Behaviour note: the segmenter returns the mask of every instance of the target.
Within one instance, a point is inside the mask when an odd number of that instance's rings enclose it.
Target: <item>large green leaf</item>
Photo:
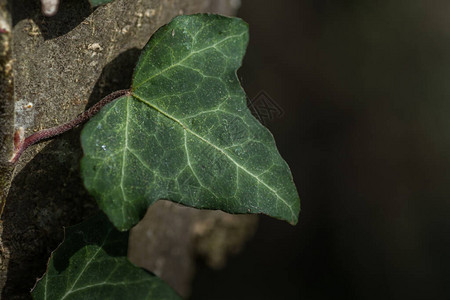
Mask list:
[[[296,224],[299,211],[299,198],[288,166],[278,153],[272,135],[251,114],[246,105],[246,96],[239,83],[236,73],[241,64],[248,41],[248,25],[240,19],[201,14],[189,16],[180,16],[156,32],[143,50],[135,71],[131,95],[120,98],[107,106],[86,125],[82,133],[82,145],[85,154],[81,165],[85,185],[115,225],[122,230],[128,229],[139,221],[149,205],[160,199],[167,199],[198,208],[218,209],[232,213],[264,213]]]
[[[135,266],[128,261],[127,256],[128,233],[118,232],[105,216],[99,216],[67,229],[65,240],[51,256],[46,274],[37,284],[32,293],[34,299],[42,300],[81,299],[116,299],[121,300],[132,299],[177,300],[181,299],[165,282],[148,272]]]

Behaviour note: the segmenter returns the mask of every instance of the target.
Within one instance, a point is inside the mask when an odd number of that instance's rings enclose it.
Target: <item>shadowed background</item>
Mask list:
[[[450,84],[450,5],[449,1],[389,0],[385,1],[301,0],[243,0],[239,15],[250,24],[251,41],[240,76],[249,98],[255,97],[262,89],[284,110],[284,115],[265,122],[274,135],[281,153],[291,167],[302,202],[300,221],[296,227],[262,216],[258,231],[241,254],[230,259],[224,270],[213,271],[204,266],[198,269],[191,299],[382,299],[446,299],[450,293],[449,254],[450,212],[449,162],[450,158]]]

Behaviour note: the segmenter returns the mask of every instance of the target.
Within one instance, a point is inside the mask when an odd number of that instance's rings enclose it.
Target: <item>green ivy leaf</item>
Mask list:
[[[116,227],[122,230],[128,229],[137,223],[151,204],[160,199],[167,199],[197,208],[218,209],[232,213],[263,213],[296,224],[300,207],[299,198],[288,166],[278,153],[272,135],[252,115],[246,106],[246,96],[239,83],[236,73],[241,64],[248,41],[248,25],[240,19],[201,14],[189,16],[179,16],[155,33],[144,49],[135,70],[131,95],[123,97],[104,107],[84,128],[81,138],[85,155],[81,163],[85,186],[94,197]]]
[[[108,3],[114,1],[112,0],[89,0],[90,3],[92,7],[94,7]]]
[[[67,229],[64,242],[53,252],[48,265],[47,272],[38,282],[32,293],[33,298],[38,300],[73,299],[132,299],[177,300],[181,299],[168,285],[159,278],[150,273],[131,264],[127,258],[128,233],[118,232],[103,214]]]

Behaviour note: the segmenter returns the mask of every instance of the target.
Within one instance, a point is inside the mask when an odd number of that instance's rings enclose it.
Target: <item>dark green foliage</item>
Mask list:
[[[34,299],[40,300],[85,299],[115,299],[119,300],[128,299],[180,300],[181,298],[162,280],[150,273],[133,265],[127,258],[128,233],[118,232],[104,215],[100,215],[85,222],[67,229],[65,240],[51,256],[46,274],[37,284],[32,293]]]
[[[135,70],[131,95],[123,97],[108,105],[86,125],[82,133],[82,145],[85,155],[82,161],[82,173],[86,187],[119,230],[127,230],[137,223],[151,204],[160,199],[167,199],[197,208],[219,209],[232,213],[264,213],[296,224],[299,211],[299,198],[288,166],[278,153],[272,135],[252,115],[246,106],[246,96],[235,73],[241,64],[248,41],[248,25],[240,19],[201,14],[189,16],[179,16],[155,33],[144,49]]]
[[[114,0],[89,0],[90,4],[94,7],[101,5],[106,4],[113,1]]]

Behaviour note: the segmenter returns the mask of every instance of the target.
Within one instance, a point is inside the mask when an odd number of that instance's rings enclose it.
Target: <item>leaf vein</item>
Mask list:
[[[295,215],[291,205],[283,198],[279,195],[277,191],[276,191],[259,178],[259,176],[254,174],[241,165],[235,160],[226,152],[208,140],[204,138],[189,128],[183,123],[179,120],[172,116],[166,112],[162,111],[161,109],[145,100],[146,99],[141,98],[137,95],[133,94],[134,97],[143,102],[165,116],[183,127],[185,131],[186,131],[193,135],[208,145],[220,152],[231,161],[239,168],[252,177],[263,186],[272,192],[279,199],[290,209],[292,215],[295,219]]]
[[[102,245],[98,246],[98,248],[96,252],[94,254],[88,261],[83,268],[78,276],[69,289],[61,299],[61,300],[66,298],[68,295],[72,293],[73,289],[76,284],[88,267],[96,257],[98,254],[103,248],[109,236],[112,231],[112,228],[110,228],[105,236],[103,240]]]
[[[216,47],[218,45],[228,40],[233,38],[240,37],[246,34],[246,32],[244,32],[238,35],[231,35],[221,40],[216,43],[204,48],[194,51],[193,51],[188,55],[182,59],[175,63],[161,70],[155,74],[151,76],[135,86],[133,86],[132,90],[136,90],[137,89],[144,84],[149,81],[156,77],[181,64],[188,59],[194,55]]]

